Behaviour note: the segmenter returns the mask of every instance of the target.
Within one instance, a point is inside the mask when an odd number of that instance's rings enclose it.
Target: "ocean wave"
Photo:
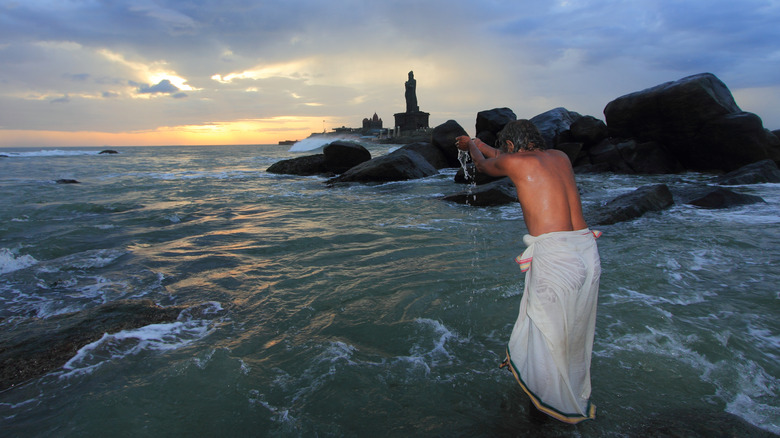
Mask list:
[[[221,305],[217,302],[209,302],[183,310],[178,321],[172,323],[152,324],[137,329],[125,330],[112,334],[104,334],[102,338],[83,347],[63,367],[64,372],[59,378],[66,378],[91,373],[96,369],[110,362],[119,360],[145,352],[164,352],[179,349],[205,337],[214,331],[216,326],[214,321],[203,317],[212,317],[218,314],[223,310]]]
[[[33,257],[29,255],[19,255],[7,248],[0,248],[0,274],[4,274],[27,268],[38,263],[38,261]]]
[[[47,157],[70,156],[99,155],[101,151],[99,150],[68,150],[53,149],[49,150],[26,151],[22,152],[2,152],[10,158],[18,157],[20,158],[33,157]]]
[[[336,141],[350,141],[354,142],[357,141],[357,137],[343,136],[337,136],[333,137],[329,136],[315,136],[296,142],[289,150],[289,152],[301,152],[312,151]]]

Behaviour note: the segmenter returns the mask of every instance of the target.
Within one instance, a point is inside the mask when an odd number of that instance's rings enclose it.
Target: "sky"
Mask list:
[[[376,112],[387,128],[393,126],[393,114],[405,111],[404,86],[409,70],[415,73],[419,109],[429,113],[432,128],[452,118],[473,135],[477,111],[509,106],[519,118],[529,118],[558,106],[604,120],[603,108],[616,97],[698,73],[712,72],[728,86],[741,109],[760,115],[766,128],[780,130],[780,0],[381,0],[289,0],[285,1],[211,0],[0,0],[0,147],[103,146],[209,144],[274,144],[281,140],[300,140],[313,133],[344,126],[359,127]]]

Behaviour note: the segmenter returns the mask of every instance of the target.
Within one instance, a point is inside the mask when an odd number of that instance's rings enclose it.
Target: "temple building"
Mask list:
[[[369,119],[370,118],[363,118],[363,130],[368,131],[377,129],[380,130],[383,128],[383,124],[382,119],[378,117],[378,116],[375,112],[373,117]]]

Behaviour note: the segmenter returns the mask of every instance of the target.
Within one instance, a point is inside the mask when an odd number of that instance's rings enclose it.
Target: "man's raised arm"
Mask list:
[[[478,171],[491,176],[507,176],[506,172],[500,164],[497,159],[500,155],[500,151],[486,144],[478,139],[472,139],[467,136],[461,136],[456,139],[456,146],[461,150],[468,151]]]

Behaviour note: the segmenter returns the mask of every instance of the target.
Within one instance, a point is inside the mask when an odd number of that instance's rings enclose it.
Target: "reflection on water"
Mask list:
[[[67,369],[0,394],[0,419],[10,435],[86,435],[154,430],[161,434],[305,436],[424,435],[508,436],[540,433],[526,416],[527,404],[511,375],[497,368],[518,310],[523,278],[512,259],[521,252],[524,229],[519,205],[482,209],[445,203],[438,198],[463,188],[453,183],[454,169],[421,181],[326,188],[322,178],[267,175],[263,170],[275,161],[296,155],[282,148],[266,147],[124,148],[117,157],[88,154],[19,156],[5,162],[0,181],[0,325],[6,327],[23,318],[48,316],[122,298],[149,298],[166,305],[218,304],[222,312],[188,328],[157,327],[158,331],[116,334],[74,358],[86,372],[62,378]],[[580,436],[618,436],[638,433],[651,417],[672,419],[681,408],[705,414],[729,412],[765,429],[780,433],[778,296],[780,231],[778,185],[743,188],[766,199],[768,203],[719,212],[680,206],[633,221],[601,228],[602,283],[593,364],[593,398],[599,418],[575,428]],[[638,177],[585,175],[579,177],[586,209],[643,184],[704,179],[699,175]],[[73,174],[83,184],[69,187],[50,184],[52,169]],[[550,436],[571,436],[571,428],[553,424],[544,431]]]

